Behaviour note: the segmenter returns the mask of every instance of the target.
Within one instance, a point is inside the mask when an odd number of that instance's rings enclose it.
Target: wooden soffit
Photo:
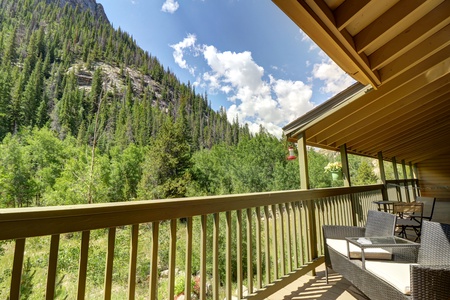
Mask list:
[[[450,153],[450,1],[434,0],[273,0],[318,46],[346,72],[363,86],[354,91],[359,96],[339,95],[329,100],[340,105],[317,114],[320,107],[286,126],[284,130],[289,139],[301,133],[305,136],[308,145],[336,150],[345,143],[350,153],[365,155],[375,157],[380,150],[386,159],[396,157],[397,161],[403,160],[414,163],[445,153]]]

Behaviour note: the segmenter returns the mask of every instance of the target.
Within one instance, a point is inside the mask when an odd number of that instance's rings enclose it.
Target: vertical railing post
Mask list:
[[[225,274],[226,278],[226,299],[231,299],[232,287],[231,265],[232,255],[231,251],[232,245],[231,230],[232,232],[231,223],[231,212],[227,210],[226,215],[226,270]]]
[[[243,286],[242,277],[243,272],[242,259],[242,210],[237,210],[236,214],[236,245],[237,253],[236,251],[237,269],[237,279],[236,277],[237,285],[237,295],[240,300],[242,297],[243,289],[242,284]]]
[[[261,255],[262,251],[261,236],[261,212],[260,207],[256,207],[255,209],[256,219],[256,225],[255,223],[256,229],[256,256],[257,265],[256,263],[257,271],[257,287],[258,289],[262,288],[262,259]]]
[[[89,245],[90,231],[83,231],[82,233],[82,237],[80,253],[79,265],[78,286],[77,299],[80,300],[85,299],[86,281],[87,275],[87,271],[88,255]]]
[[[202,300],[206,300],[206,279],[207,275],[206,270],[207,270],[206,266],[207,250],[206,252],[207,236],[207,215],[202,215],[201,218],[201,245],[200,274],[200,299]]]
[[[298,268],[299,267],[298,250],[299,245],[298,240],[297,219],[297,211],[296,204],[295,202],[291,202],[291,207],[293,214],[293,220],[294,236],[294,252],[295,250],[294,257],[294,268]]]
[[[213,233],[213,267],[212,265],[213,271],[213,299],[215,300],[219,300],[219,283],[220,283],[218,266],[219,246],[219,213],[214,213],[213,218],[214,218]]]
[[[280,228],[277,232],[277,233],[281,238],[279,239],[280,247],[281,245],[280,253],[281,259],[280,257],[281,263],[281,276],[283,276],[286,274],[286,270],[285,251],[285,238],[284,223],[284,219],[283,208],[282,204],[278,204],[278,208],[280,219]]]
[[[265,241],[265,259],[266,279],[266,285],[268,285],[271,281],[271,276],[270,255],[270,246],[269,225],[269,211],[268,206],[264,206],[264,215],[265,215],[264,219],[265,221],[264,225]]]
[[[135,300],[136,280],[137,261],[138,245],[139,224],[133,224],[131,228],[130,254],[129,265],[128,291],[128,299],[130,300]]]
[[[8,299],[20,299],[20,289],[22,273],[24,256],[25,244],[25,239],[16,239],[15,244],[14,256],[12,273],[11,277],[10,298]]]
[[[185,299],[189,300],[191,299],[192,273],[192,227],[193,222],[192,221],[192,217],[188,217],[187,219],[186,226],[186,247],[185,268]]]
[[[106,264],[105,272],[104,293],[104,299],[107,300],[111,299],[112,294],[112,279],[113,269],[114,255],[115,243],[116,231],[116,227],[111,227],[113,228],[109,228],[108,237],[107,257]]]
[[[49,260],[47,280],[46,299],[54,299],[55,295],[56,280],[57,272],[57,265],[59,246],[60,237],[59,233],[51,236],[51,242],[50,247]]]
[[[247,210],[247,265],[247,284],[248,292],[249,294],[253,293],[253,244],[252,237],[253,239],[252,232],[253,234],[252,225],[252,211],[249,207]],[[258,232],[256,232],[256,239],[258,239]],[[259,236],[260,238],[260,234],[259,232]],[[257,260],[257,264],[259,263]]]
[[[287,227],[288,231],[287,236],[288,252],[287,253],[288,261],[288,265],[289,271],[287,272],[292,272],[293,270],[293,266],[292,262],[293,258],[292,251],[292,227],[294,226],[291,226],[291,207],[290,203],[285,203],[285,208],[287,219]]]
[[[278,232],[277,227],[277,216],[276,205],[272,205],[271,207],[272,215],[272,233],[273,253],[273,258],[274,276],[274,280],[278,279],[279,274],[278,263],[278,243],[277,236]]]
[[[308,239],[309,240],[308,247],[309,251],[308,252],[308,261],[313,261],[311,260],[317,258],[317,252],[318,254],[317,248],[316,231],[317,233],[316,226],[314,204],[312,200],[306,202],[306,217]],[[315,277],[315,271],[314,269],[311,275]]]
[[[158,256],[159,234],[159,222],[155,221],[157,222],[152,222],[152,235],[151,256],[151,260],[150,277],[149,284],[150,294],[149,292],[150,299],[156,299],[157,297],[158,275]]]
[[[177,229],[177,219],[172,219],[170,222],[170,236],[169,257],[169,264],[168,285],[169,299],[174,299],[174,291],[175,283],[176,251]]]

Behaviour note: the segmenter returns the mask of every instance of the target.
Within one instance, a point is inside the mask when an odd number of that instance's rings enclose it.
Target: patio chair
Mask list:
[[[396,222],[396,228],[400,230],[398,234],[403,238],[407,238],[407,230],[410,229],[414,230],[416,237],[415,241],[420,240],[420,234],[422,223],[424,202],[414,202],[406,203],[400,202],[393,205],[393,214],[397,215]]]
[[[412,217],[416,219],[420,219],[424,220],[431,221],[434,213],[434,210],[436,201],[436,197],[417,197],[415,202],[422,202],[424,203],[423,214],[421,217],[419,214],[413,214]]]
[[[346,248],[345,237],[364,237],[387,236],[393,236],[395,232],[396,215],[380,211],[372,210],[368,211],[366,226],[364,227],[351,226],[333,225],[323,225],[322,229],[323,231],[325,262],[325,270],[326,280],[328,284],[328,268],[333,269],[329,253],[330,249],[327,243],[339,244],[336,246]],[[374,255],[385,255],[384,250],[383,253],[374,253]]]

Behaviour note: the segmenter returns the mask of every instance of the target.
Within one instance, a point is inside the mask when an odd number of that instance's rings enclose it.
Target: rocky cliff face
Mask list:
[[[93,13],[96,18],[102,18],[109,22],[109,21],[106,15],[103,7],[100,3],[96,3],[96,0],[46,0],[49,2],[55,2],[59,3],[62,8],[66,3],[68,3],[74,7],[78,6],[83,10],[89,10]]]

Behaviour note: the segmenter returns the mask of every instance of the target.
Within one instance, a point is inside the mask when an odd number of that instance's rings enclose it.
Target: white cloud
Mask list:
[[[300,30],[302,37],[302,41],[309,44],[309,51],[317,51],[318,56],[322,58],[322,61],[313,65],[312,74],[312,78],[308,78],[308,82],[312,82],[314,78],[323,81],[323,85],[321,84],[320,92],[328,94],[334,95],[340,92],[355,82],[351,77],[347,74],[333,61],[329,58],[327,54],[320,49],[304,32]],[[306,63],[307,68],[312,64],[308,59]]]
[[[203,54],[211,70],[203,75],[210,88],[226,91],[229,96],[229,100],[235,103],[228,109],[227,114],[230,121],[238,117],[241,123],[247,123],[252,132],[258,132],[260,124],[270,132],[280,138],[282,133],[281,128],[289,121],[311,109],[313,105],[310,101],[312,94],[311,88],[300,81],[286,81],[269,76],[269,80],[263,80],[264,69],[255,63],[249,51],[238,53],[228,51],[220,52],[213,46],[205,46]]]
[[[166,0],[162,6],[161,10],[164,12],[170,13],[173,14],[179,7],[179,3],[177,1],[173,0]]]
[[[353,78],[352,78],[341,69],[337,64],[333,62],[330,58],[326,57],[321,63],[314,64],[313,70],[312,71],[313,77],[321,80],[325,83],[321,88],[321,92],[328,93],[334,95],[338,93],[355,82]]]
[[[312,95],[312,87],[300,81],[277,79],[270,75],[264,80],[264,68],[260,66],[253,60],[251,52],[247,51],[238,53],[229,51],[220,52],[215,46],[207,45],[200,46],[196,44],[196,36],[190,34],[181,42],[171,46],[174,50],[174,59],[179,66],[185,69],[191,70],[194,76],[194,69],[189,66],[184,57],[186,52],[201,53],[210,69],[202,74],[202,78],[196,77],[195,86],[203,86],[208,89],[210,93],[224,93],[233,104],[227,109],[227,115],[230,122],[237,118],[241,124],[247,124],[252,132],[258,132],[261,125],[271,133],[280,138],[282,134],[281,127],[313,108],[313,104],[310,102]]]
[[[194,68],[189,66],[184,58],[184,50],[186,49],[190,49],[194,48],[196,41],[196,36],[192,34],[190,34],[180,42],[176,44],[172,45],[170,45],[174,50],[173,55],[175,62],[181,67],[179,68],[187,69],[193,76],[195,71]]]

